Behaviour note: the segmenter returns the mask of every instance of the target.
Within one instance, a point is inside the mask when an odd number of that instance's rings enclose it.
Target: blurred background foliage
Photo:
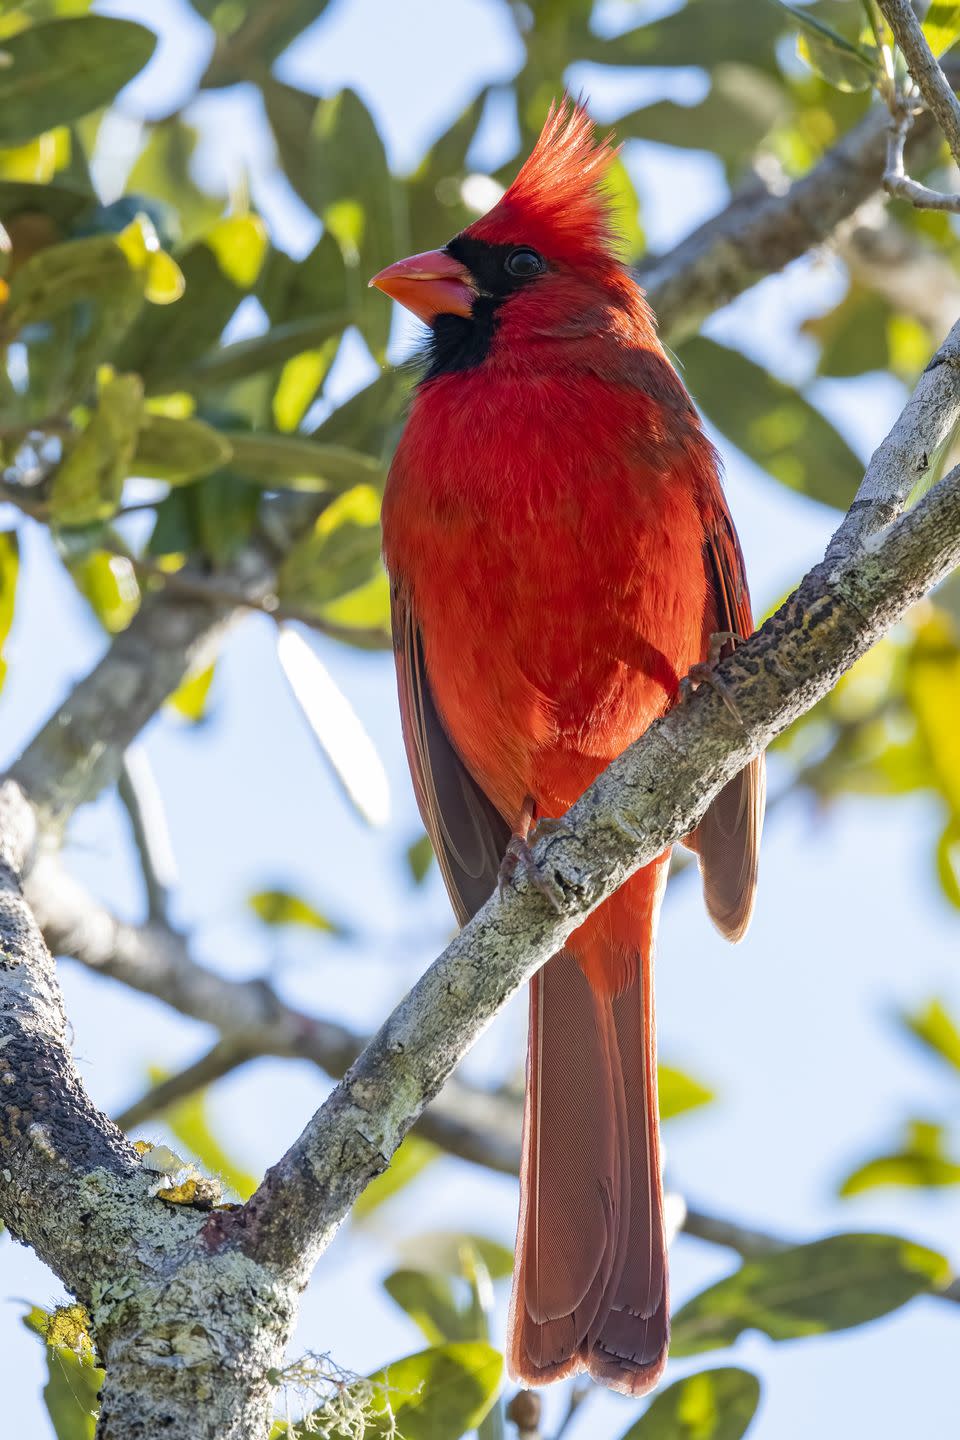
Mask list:
[[[155,34],[116,4],[99,13],[82,0],[6,0],[0,7],[0,467],[0,657],[16,616],[21,531],[45,526],[78,597],[110,636],[125,630],[147,593],[167,591],[265,611],[277,619],[281,662],[293,692],[355,811],[375,823],[385,807],[383,769],[352,708],[307,644],[279,623],[301,622],[349,647],[388,648],[388,591],[379,558],[379,499],[412,377],[386,361],[392,314],[366,279],[396,257],[439,244],[490,204],[538,133],[548,105],[583,65],[701,75],[698,100],[665,98],[615,118],[619,138],[712,154],[731,187],[784,183],[811,168],[874,104],[882,31],[871,4],[844,0],[794,6],[757,0],[691,0],[679,5],[595,5],[593,0],[504,4],[523,58],[513,79],[482,87],[409,173],[393,173],[376,119],[353,89],[319,96],[277,77],[276,61],[333,6],[322,0],[192,0],[209,31],[209,62],[172,111],[144,121],[128,113],[122,91],[152,58]],[[677,363],[725,450],[738,449],[779,484],[840,512],[851,500],[864,466],[817,400],[818,377],[855,385],[880,371],[909,386],[946,332],[960,294],[958,226],[947,215],[879,204],[836,242],[849,276],[845,294],[795,331],[816,362],[802,384],[772,374],[752,347],[701,334],[677,342]],[[960,910],[960,584],[953,581],[924,603],[775,746],[773,804],[802,790],[824,811],[851,795],[934,797],[939,817],[929,836],[929,861],[945,905]],[[316,1399],[279,1423],[277,1433],[388,1434],[394,1421],[410,1440],[450,1440],[474,1427],[485,1440],[506,1434],[491,1298],[510,1270],[511,1254],[490,1237],[451,1233],[423,1235],[381,1283],[429,1346],[363,1382],[303,1364],[289,1383]],[[737,1272],[688,1302],[677,1315],[675,1355],[722,1349],[748,1328],[779,1341],[859,1325],[947,1279],[940,1255],[896,1237],[851,1235],[752,1255]],[[943,1113],[905,1116],[899,1131],[864,1136],[863,1159],[836,1183],[844,1197],[882,1186],[945,1187],[960,1185],[960,1139],[955,1126],[960,1028],[934,996],[918,1011],[895,1016],[897,1028],[937,1061],[943,1075]],[[296,252],[278,240],[267,190],[240,173],[226,197],[198,179],[196,102],[235,87],[255,92],[273,154],[271,180],[311,240]],[[760,1397],[757,1378],[737,1368],[701,1370],[669,1386],[628,1429],[622,1440],[734,1440],[749,1428]],[[34,1309],[25,1323],[47,1339],[51,1377],[43,1396],[58,1440],[93,1436],[97,1373],[88,1342]],[[245,1196],[254,1183],[216,1139],[201,1090],[164,1114],[174,1141]],[[292,928],[350,939],[348,930],[309,896],[267,887],[249,896],[250,912],[276,936]],[[356,1210],[359,1228],[439,1156],[434,1146],[414,1135]],[[612,177],[624,247],[640,270],[650,264],[641,199],[622,159]],[[490,107],[516,110],[515,151],[489,176],[472,159]],[[365,346],[379,375],[338,405],[327,387],[345,343]],[[660,1081],[667,1118],[711,1102],[709,1088],[666,1066]],[[172,702],[188,724],[203,720],[214,672],[191,675]],[[926,24],[945,60],[960,30],[960,6],[937,0]],[[930,145],[914,169],[933,184],[948,185],[945,151]],[[432,859],[422,838],[407,853],[411,883],[422,884]],[[565,1425],[585,1401],[575,1389]],[[929,480],[947,457],[931,456]]]

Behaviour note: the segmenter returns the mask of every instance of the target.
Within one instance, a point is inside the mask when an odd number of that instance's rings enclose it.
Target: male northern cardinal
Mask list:
[[[402,725],[417,799],[461,924],[488,898],[505,866],[529,857],[526,838],[537,821],[562,816],[611,760],[679,700],[682,676],[700,676],[717,641],[752,633],[752,619],[741,551],[721,489],[717,460],[684,387],[664,354],[641,290],[617,259],[603,177],[616,153],[608,140],[597,144],[585,109],[566,101],[553,108],[530,158],[495,207],[440,249],[391,264],[371,281],[429,325],[427,364],[391,469],[383,507],[384,554],[390,577]],[[607,1386],[638,1396],[653,1387],[665,1366],[670,1331],[659,1146],[652,967],[654,935],[669,856],[665,854],[637,873],[584,923],[532,981],[519,1227],[507,1350],[512,1376],[533,1385],[585,1370]],[[699,854],[708,911],[724,936],[742,938],[753,906],[764,795],[762,760],[727,784],[687,843]]]

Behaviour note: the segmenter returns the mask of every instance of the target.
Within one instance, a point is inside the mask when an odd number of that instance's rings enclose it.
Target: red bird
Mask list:
[[[664,354],[642,292],[617,258],[604,178],[616,151],[596,140],[582,106],[554,106],[532,154],[496,206],[442,248],[392,264],[371,281],[429,325],[427,364],[390,472],[383,508],[384,552],[391,588],[403,734],[419,806],[461,924],[488,898],[505,866],[528,857],[527,837],[540,819],[562,816],[608,763],[678,701],[682,676],[700,675],[720,636],[728,646],[753,629],[742,555],[719,481],[718,461],[684,387]],[[656,1384],[668,1356],[669,1314],[657,1102],[652,951],[669,856],[665,854],[637,873],[584,923],[532,981],[519,1227],[508,1342],[508,1364],[515,1379],[534,1385],[583,1371],[616,1390],[639,1396]],[[708,913],[730,940],[743,936],[752,911],[764,798],[763,761],[757,760],[721,792],[688,843],[700,856]]]

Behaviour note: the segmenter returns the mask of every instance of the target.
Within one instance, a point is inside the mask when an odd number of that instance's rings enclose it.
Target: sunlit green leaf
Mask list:
[[[675,1068],[661,1064],[658,1068],[658,1087],[660,1115],[662,1120],[667,1120],[710,1103],[714,1097],[713,1092],[694,1078]]]
[[[369,1185],[360,1197],[352,1212],[353,1220],[360,1221],[366,1219],[386,1201],[403,1189],[440,1155],[440,1151],[434,1145],[415,1134],[408,1134],[394,1154],[388,1168]]]
[[[954,624],[944,612],[936,611],[915,633],[915,642],[911,652],[907,683],[907,694],[943,794],[954,816],[960,816],[960,726],[955,722],[960,710],[960,649]]]
[[[310,533],[291,548],[280,569],[278,592],[282,601],[296,607],[316,608],[357,588],[373,577],[380,564],[379,494],[368,484],[362,484],[344,492],[322,512]]]
[[[922,27],[928,43],[934,56],[939,57],[954,44],[960,35],[960,3],[956,0],[933,0],[923,19]]]
[[[960,1029],[941,1000],[934,998],[916,1011],[902,1011],[899,1018],[903,1027],[926,1047],[955,1070],[960,1072]]]
[[[258,919],[270,926],[294,925],[326,933],[341,934],[340,928],[316,907],[299,895],[280,889],[260,890],[250,895],[247,903]]]
[[[960,1162],[951,1159],[946,1153],[943,1127],[933,1122],[910,1121],[902,1150],[876,1157],[857,1167],[839,1184],[838,1193],[845,1198],[872,1189],[889,1186],[940,1187],[960,1184]]]
[[[50,497],[50,511],[55,522],[62,526],[80,526],[112,516],[118,508],[125,478],[129,471],[135,449],[142,414],[143,390],[139,375],[121,375],[109,380],[101,390],[96,409],[86,427],[66,449],[64,457],[54,474]]]
[[[108,633],[115,634],[125,630],[139,609],[140,591],[130,559],[101,550],[93,550],[69,564],[70,572],[75,583]]]
[[[33,25],[3,41],[4,63],[0,71],[0,145],[15,145],[57,125],[65,124],[112,100],[118,91],[147,63],[156,45],[156,36],[142,25],[110,16],[96,15],[61,19]]]
[[[215,665],[211,663],[188,674],[174,692],[169,696],[167,703],[181,718],[193,724],[198,724],[206,717],[211,689],[215,673]]]
[[[19,566],[19,545],[16,531],[0,531],[0,688],[6,678],[7,664],[2,653],[13,623]]]
[[[854,495],[864,472],[862,463],[826,418],[797,391],[776,378],[742,354],[701,336],[687,341],[680,347],[679,356],[686,385],[708,417],[735,445],[786,486],[827,504],[846,509]]]
[[[893,1311],[915,1296],[946,1285],[951,1277],[947,1259],[933,1251],[896,1236],[880,1234],[846,1234],[781,1251],[745,1263],[733,1275],[697,1295],[674,1316],[671,1351],[674,1356],[693,1355],[732,1344],[744,1330],[759,1330],[774,1340],[785,1340],[850,1328]]]
[[[760,1385],[755,1375],[743,1370],[730,1367],[699,1372],[676,1382],[657,1394],[640,1419],[624,1433],[620,1440],[740,1440],[749,1427],[759,1403]]]

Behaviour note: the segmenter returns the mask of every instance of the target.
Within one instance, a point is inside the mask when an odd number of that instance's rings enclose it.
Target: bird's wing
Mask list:
[[[725,937],[735,942],[742,938],[749,924],[755,899],[759,848],[765,801],[765,763],[761,755],[725,786],[711,804],[688,843],[699,853],[705,901],[710,918]],[[714,598],[713,616],[708,605],[707,634],[727,631],[746,638],[754,629],[742,550],[722,495],[715,494],[707,511],[704,553],[708,587]],[[726,642],[720,655],[730,654],[734,644]]]
[[[392,601],[392,620],[402,726],[409,766],[421,815],[435,851],[454,910],[463,925],[492,894],[512,830],[467,770],[443,726],[432,695],[418,622],[408,596],[395,586]]]

